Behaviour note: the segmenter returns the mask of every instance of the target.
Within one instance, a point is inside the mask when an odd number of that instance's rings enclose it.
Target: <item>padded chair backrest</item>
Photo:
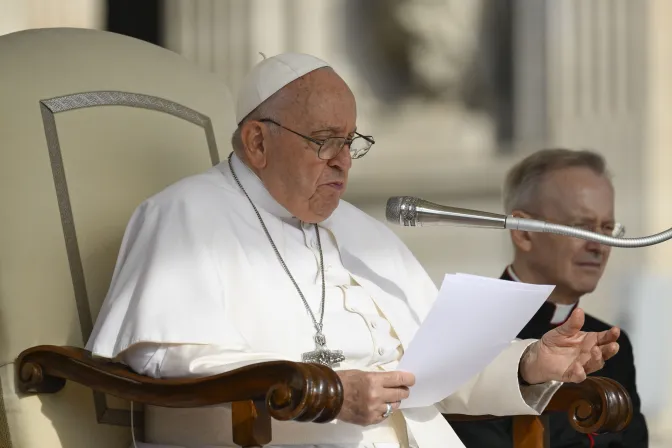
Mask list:
[[[146,198],[179,179],[207,169],[228,154],[235,120],[227,86],[212,74],[203,72],[175,53],[129,37],[101,31],[62,28],[24,31],[0,37],[0,386],[0,447],[128,448],[130,441],[128,406],[70,383],[59,394],[25,397],[18,396],[14,386],[13,361],[22,350],[40,344],[84,346],[109,285],[124,229],[135,207]]]

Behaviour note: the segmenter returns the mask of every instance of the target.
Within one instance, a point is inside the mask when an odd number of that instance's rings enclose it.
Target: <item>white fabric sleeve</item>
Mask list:
[[[144,343],[181,344],[218,344],[232,350],[249,350],[247,341],[236,324],[236,309],[238,301],[230,291],[238,279],[225,278],[224,272],[241,272],[230,265],[236,257],[222,254],[226,250],[234,252],[239,249],[232,231],[217,228],[217,219],[203,219],[204,202],[217,203],[210,188],[195,188],[195,193],[180,193],[181,184],[169,188],[170,194],[164,193],[145,202],[134,213],[126,229],[111,284],[86,348],[96,356],[114,358],[135,344]]]
[[[226,372],[252,364],[269,361],[288,360],[279,355],[271,353],[248,353],[230,350],[215,345],[173,344],[156,344],[145,343],[133,345],[120,355],[120,360],[137,373],[156,378],[177,378],[210,376]]]
[[[482,415],[508,416],[515,415],[539,415],[545,408],[552,397],[563,383],[557,382],[552,382],[529,386],[520,386],[518,379],[518,367],[522,356],[526,348],[536,340],[523,340],[514,342],[480,373],[452,395],[437,404],[438,409],[445,414]]]

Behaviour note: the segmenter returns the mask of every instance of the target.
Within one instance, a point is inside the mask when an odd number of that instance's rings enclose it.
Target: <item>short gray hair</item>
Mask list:
[[[509,214],[516,210],[525,210],[533,207],[539,191],[541,183],[546,175],[551,172],[572,167],[584,167],[590,169],[598,175],[610,178],[604,157],[595,152],[587,150],[574,150],[559,148],[539,150],[513,166],[507,174],[504,185],[503,198],[505,212]]]
[[[282,96],[279,94],[283,91],[281,89],[263,102],[243,119],[238,125],[231,138],[231,144],[234,151],[241,157],[243,153],[243,145],[241,131],[242,131],[242,127],[247,121],[265,119],[263,118],[271,119],[275,121],[279,121],[277,117],[277,111],[279,104],[282,100]],[[271,129],[272,134],[280,131],[277,129]]]

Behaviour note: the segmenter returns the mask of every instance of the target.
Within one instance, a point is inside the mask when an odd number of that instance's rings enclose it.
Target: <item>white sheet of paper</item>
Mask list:
[[[401,402],[401,408],[423,407],[435,404],[452,394],[494,360],[516,337],[519,332],[534,315],[550,295],[555,287],[550,285],[535,285],[464,274],[446,274],[435,303],[405,352],[396,370],[414,373],[416,382],[410,391],[410,397]]]

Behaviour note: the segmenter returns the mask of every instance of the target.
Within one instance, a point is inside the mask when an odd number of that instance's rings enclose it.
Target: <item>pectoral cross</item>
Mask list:
[[[329,350],[326,346],[326,339],[322,333],[318,332],[314,338],[316,345],[316,349],[302,354],[302,362],[309,363],[317,363],[332,368],[337,366],[341,362],[346,360],[341,350]]]

